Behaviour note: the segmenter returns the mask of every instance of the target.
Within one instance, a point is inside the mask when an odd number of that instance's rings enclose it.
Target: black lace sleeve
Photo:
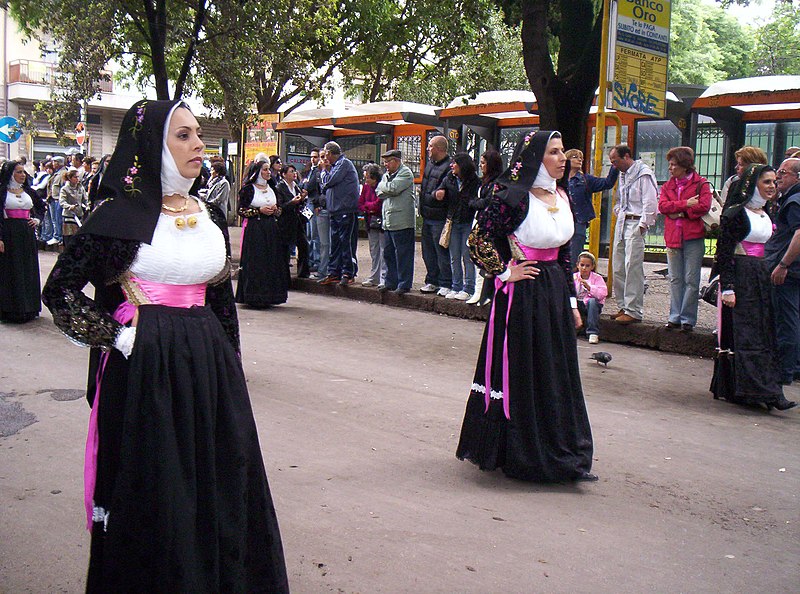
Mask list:
[[[476,266],[490,274],[500,274],[505,271],[507,263],[510,258],[510,250],[499,250],[498,246],[507,244],[507,238],[524,220],[528,210],[528,201],[527,194],[521,199],[515,201],[513,206],[504,199],[502,186],[496,185],[491,198],[487,207],[478,213],[477,222],[468,240],[468,245],[471,257]]]
[[[140,244],[136,242],[87,234],[77,234],[58,259],[42,291],[43,302],[51,310],[55,325],[73,341],[84,346],[98,347],[107,350],[113,347],[122,326],[111,317],[111,312],[83,293],[84,287],[90,283],[102,291],[132,265]]]
[[[250,206],[254,197],[254,189],[251,183],[241,187],[239,194],[239,206],[238,213],[241,217],[248,218],[258,216],[260,213],[258,209]]]
[[[735,290],[735,260],[734,255],[737,244],[749,234],[749,220],[746,213],[742,207],[733,217],[722,217],[716,249],[716,267],[720,277],[720,290]]]
[[[206,290],[206,298],[207,302],[218,319],[237,353],[240,353],[240,339],[238,318],[230,273],[230,266],[231,252],[229,234],[226,219],[221,210],[215,205],[207,206],[210,218],[221,230],[225,239],[226,251],[226,266],[221,275],[211,281]]]

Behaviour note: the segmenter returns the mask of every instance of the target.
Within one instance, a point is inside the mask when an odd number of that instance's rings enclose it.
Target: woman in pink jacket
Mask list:
[[[698,298],[705,237],[705,227],[701,217],[710,210],[712,196],[709,182],[694,170],[694,151],[689,147],[676,147],[667,152],[667,158],[671,177],[662,187],[659,200],[659,211],[665,215],[665,233],[670,281],[670,313],[666,328],[692,331],[697,320]]]

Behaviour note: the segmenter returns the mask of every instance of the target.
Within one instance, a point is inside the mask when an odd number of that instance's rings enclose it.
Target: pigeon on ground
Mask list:
[[[590,358],[596,360],[600,365],[601,363],[607,367],[607,364],[612,360],[612,356],[609,352],[599,351],[601,352],[596,352],[592,354]]]

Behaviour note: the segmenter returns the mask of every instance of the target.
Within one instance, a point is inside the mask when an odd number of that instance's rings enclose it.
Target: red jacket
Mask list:
[[[679,184],[675,178],[671,178],[662,186],[659,201],[659,211],[665,215],[665,230],[664,235],[667,248],[682,248],[685,240],[704,238],[706,233],[704,223],[700,218],[710,210],[712,196],[709,182],[694,171],[689,176],[688,181],[679,194]],[[698,203],[691,207],[686,206],[688,199],[696,196],[700,199]],[[679,218],[672,218],[668,215],[679,215]]]

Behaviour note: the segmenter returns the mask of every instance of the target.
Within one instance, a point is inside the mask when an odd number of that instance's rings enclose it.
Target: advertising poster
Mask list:
[[[264,153],[268,156],[276,154],[279,154],[278,139],[278,133],[274,130],[273,125],[278,123],[279,119],[279,114],[264,114],[258,116],[257,121],[245,127],[244,141],[244,159],[245,163],[251,162],[254,156],[260,153]]]

